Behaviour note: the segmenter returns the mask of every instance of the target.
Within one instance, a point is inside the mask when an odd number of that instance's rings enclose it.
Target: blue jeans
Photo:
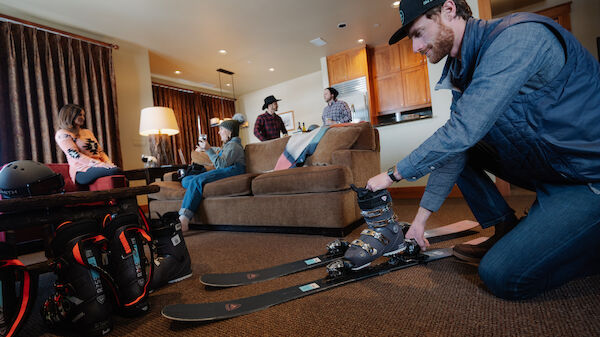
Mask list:
[[[485,227],[497,224],[514,216],[514,212],[508,205],[491,180],[482,170],[485,169],[513,184],[536,191],[537,197],[526,217],[522,219],[516,227],[497,242],[482,259],[479,266],[479,275],[490,291],[496,296],[507,299],[524,299],[533,297],[545,291],[563,284],[570,280],[600,272],[600,249],[598,245],[600,238],[600,183],[584,184],[572,184],[552,170],[514,174],[508,161],[501,162],[494,154],[493,148],[481,143],[469,151],[469,160],[457,183],[477,220]]]
[[[197,175],[187,176],[182,179],[182,185],[186,190],[179,214],[191,219],[198,208],[202,200],[202,195],[203,187],[205,184],[229,177],[245,173],[245,165],[235,164],[234,165],[224,168],[208,171]]]
[[[109,168],[97,167],[91,167],[85,172],[80,171],[76,173],[75,179],[77,184],[87,185],[92,183],[96,180],[101,177],[122,174],[122,170],[118,167]]]

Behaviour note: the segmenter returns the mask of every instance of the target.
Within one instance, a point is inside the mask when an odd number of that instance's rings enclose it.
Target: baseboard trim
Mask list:
[[[388,189],[393,199],[419,199],[422,197],[425,190],[425,186],[414,186],[410,187],[393,187]],[[454,185],[448,197],[451,198],[462,198],[463,196],[458,187]]]
[[[330,228],[308,227],[295,227],[273,226],[256,226],[234,225],[191,224],[189,225],[190,229],[199,230],[224,231],[247,232],[272,233],[298,234],[319,235],[335,237],[344,237],[346,236],[359,226],[364,223],[364,219],[362,218],[354,222],[343,228]]]

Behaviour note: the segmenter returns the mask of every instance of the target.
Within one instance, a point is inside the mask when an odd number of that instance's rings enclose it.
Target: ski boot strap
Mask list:
[[[377,249],[368,244],[363,241],[359,239],[357,239],[351,242],[352,245],[360,247],[372,256],[377,254]]]
[[[375,209],[369,210],[363,211],[365,210],[361,210],[361,215],[364,217],[369,218],[378,217],[391,210],[392,206],[391,203],[386,203],[383,207]]]
[[[395,214],[393,216],[388,218],[374,221],[369,221],[369,219],[365,219],[367,224],[369,227],[380,228],[385,227],[391,224],[394,224],[398,222],[398,219]]]
[[[372,237],[376,239],[382,243],[385,247],[389,243],[389,239],[383,234],[374,230],[370,229],[366,228],[368,229],[364,229],[361,233],[361,235],[367,235]]]

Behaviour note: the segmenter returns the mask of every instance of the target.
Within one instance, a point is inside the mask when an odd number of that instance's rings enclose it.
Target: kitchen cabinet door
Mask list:
[[[404,106],[404,98],[402,74],[401,71],[390,75],[378,77],[375,82],[375,88],[377,103],[377,110],[378,114],[384,114],[398,111],[400,109]]]
[[[342,53],[343,54],[337,54],[327,57],[328,71],[329,81],[331,85],[346,81],[348,77],[346,55]]]
[[[372,64],[373,68],[373,74],[375,77],[380,76],[384,76],[389,74],[400,70],[400,62],[397,49],[395,46],[382,45],[374,48],[373,53],[373,60]]]
[[[417,66],[423,65],[425,61],[424,60],[424,56],[418,53],[413,52],[412,44],[412,40],[406,38],[397,43],[398,53],[400,58],[402,70],[408,69]]]
[[[367,67],[366,48],[362,48],[360,49],[351,50],[346,53],[347,71],[347,75],[346,80],[350,80],[358,78],[367,75]]]
[[[402,81],[404,97],[404,102],[405,106],[415,106],[430,103],[429,92],[429,84],[426,66],[421,67],[415,67],[408,70],[402,70]]]

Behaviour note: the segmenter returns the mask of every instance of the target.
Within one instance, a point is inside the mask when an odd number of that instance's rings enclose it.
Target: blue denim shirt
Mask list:
[[[397,168],[403,178],[412,181],[431,173],[420,205],[431,211],[437,211],[449,193],[463,169],[466,162],[466,150],[473,146],[490,131],[499,117],[517,96],[530,93],[549,83],[560,71],[565,62],[564,50],[559,41],[550,30],[540,23],[524,23],[508,27],[498,35],[478,61],[469,85],[462,92],[460,83],[453,84],[453,78],[462,71],[461,64],[470,64],[464,57],[473,57],[473,52],[465,49],[477,47],[477,42],[470,41],[479,38],[476,25],[480,20],[470,19],[467,23],[461,51],[461,60],[448,58],[449,73],[442,77],[435,89],[451,89],[461,92],[460,98],[453,101],[450,119],[420,146],[397,164]]]

